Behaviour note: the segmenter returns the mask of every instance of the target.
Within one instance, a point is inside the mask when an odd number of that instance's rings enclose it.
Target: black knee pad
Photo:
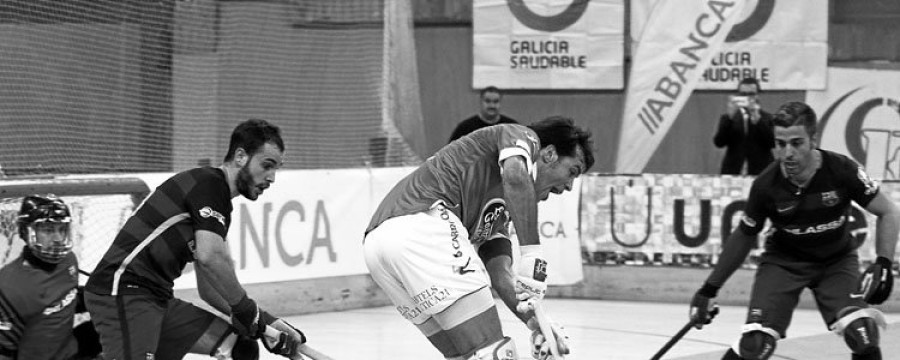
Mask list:
[[[875,352],[879,347],[880,335],[878,327],[875,321],[871,318],[859,318],[849,323],[844,332],[844,340],[852,352],[856,354],[869,354]]]
[[[834,328],[842,334],[846,344],[854,354],[865,355],[879,353],[880,334],[879,327],[884,321],[883,316],[878,310],[870,308],[847,307],[838,312],[839,319]]]
[[[258,360],[260,352],[257,341],[243,336],[239,336],[233,347],[231,355],[233,360]]]
[[[747,360],[766,360],[770,358],[774,352],[776,345],[776,338],[766,332],[754,330],[754,331],[745,332],[742,336],[738,344],[740,357]]]

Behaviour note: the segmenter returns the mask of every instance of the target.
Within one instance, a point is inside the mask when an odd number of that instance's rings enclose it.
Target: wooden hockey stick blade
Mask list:
[[[297,352],[313,360],[333,360],[332,358],[316,350],[304,343],[297,346]],[[269,338],[276,339],[281,335],[281,331],[271,326],[267,325],[265,331],[265,336]],[[303,358],[299,355],[292,358],[292,360],[302,360]]]
[[[553,332],[549,319],[544,311],[540,300],[533,301],[535,316],[541,332],[549,345],[552,356],[556,359],[560,360],[564,360],[564,357],[559,351],[555,335]]]

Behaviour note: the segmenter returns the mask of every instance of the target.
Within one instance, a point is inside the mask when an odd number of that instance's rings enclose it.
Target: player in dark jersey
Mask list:
[[[502,124],[480,129],[448,144],[395,186],[381,202],[367,228],[364,243],[364,256],[372,277],[391,299],[400,314],[416,326],[445,358],[457,360],[516,359],[516,347],[509,337],[504,336],[491,290],[493,284],[505,302],[524,322],[532,318],[530,309],[519,309],[519,305],[541,297],[546,289],[546,266],[537,232],[537,203],[552,194],[572,190],[573,181],[591,167],[594,161],[589,133],[574,125],[572,119],[555,116],[528,125]],[[517,225],[518,249],[521,254],[516,270],[512,269],[512,247],[505,229],[508,217]],[[559,339],[561,354],[568,351],[563,339]]]
[[[284,147],[279,128],[263,120],[248,120],[238,125],[232,133],[229,148],[222,166],[197,168],[179,173],[165,181],[150,194],[127,221],[94,271],[86,286],[85,300],[101,339],[104,358],[108,360],[180,359],[188,352],[214,356],[220,359],[258,359],[257,339],[264,338],[264,344],[271,352],[290,357],[305,337],[293,327],[261,310],[238,282],[225,238],[231,221],[232,199],[239,195],[254,201],[274,181],[276,170],[281,167]],[[233,326],[211,313],[179,299],[173,298],[173,283],[188,262],[194,263],[200,297],[223,314],[230,314]],[[282,332],[275,339],[263,335],[269,326]]]
[[[890,295],[893,279],[891,269],[900,227],[900,211],[858,164],[845,156],[817,148],[816,133],[816,114],[807,104],[791,101],[780,108],[774,118],[776,160],[754,180],[739,228],[725,241],[719,262],[691,301],[691,315],[699,328],[710,320],[709,306],[719,289],[746,258],[767,218],[771,224],[754,282],[746,322],[742,329],[742,337],[728,350],[723,359],[767,359],[773,354],[777,340],[784,337],[803,288],[810,288],[823,318],[829,327],[844,338],[855,360],[881,360],[878,326],[885,326],[883,314],[868,305],[882,303]],[[875,237],[877,258],[861,277],[859,273],[858,244],[851,235],[848,224],[851,214],[852,201],[878,217]]]
[[[70,232],[71,215],[68,206],[60,199],[52,195],[30,195],[23,198],[17,221],[19,235],[26,243],[20,256],[0,269],[0,359],[57,359],[66,360],[76,357],[89,358],[100,352],[86,353],[87,343],[80,347],[73,329],[78,289],[78,262],[72,250],[73,242]],[[90,325],[89,321],[80,323],[85,331]],[[99,346],[93,338],[94,350]]]

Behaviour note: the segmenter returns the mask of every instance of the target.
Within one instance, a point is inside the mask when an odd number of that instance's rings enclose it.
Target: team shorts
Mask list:
[[[483,263],[468,239],[468,232],[454,213],[439,201],[429,210],[414,214],[396,217],[386,220],[366,236],[364,244],[365,261],[372,277],[391,299],[402,316],[416,325],[420,325],[437,314],[442,312],[462,298],[490,287],[490,281]],[[457,319],[454,323],[473,317],[494,305],[492,297],[488,296],[485,301],[466,302],[471,309],[454,308],[453,315],[464,319]]]
[[[161,300],[150,295],[100,295],[85,291],[85,301],[95,327],[99,334],[104,360],[171,360],[182,359],[197,341],[206,331],[217,317],[209,312],[180,299]]]
[[[848,306],[869,307],[861,298],[855,298],[850,295],[857,290],[859,273],[859,256],[855,252],[827,263],[799,261],[788,259],[778,255],[766,253],[762,255],[755,277],[746,323],[759,323],[775,330],[784,338],[792,317],[792,313],[799,301],[800,295],[804,288],[810,288],[826,326],[836,321],[838,311]]]

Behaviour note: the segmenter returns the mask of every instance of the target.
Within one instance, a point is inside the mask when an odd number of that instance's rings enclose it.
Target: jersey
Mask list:
[[[458,216],[473,238],[490,233],[476,227],[484,227],[485,222],[479,223],[484,208],[494,204],[495,211],[500,204],[490,199],[502,199],[501,163],[510,157],[519,156],[524,158],[530,175],[535,177],[535,159],[540,148],[540,143],[535,132],[525,126],[514,124],[501,124],[480,129],[444,147],[422,165],[395,185],[376,210],[366,230],[366,234],[389,218],[417,213],[428,209],[438,202],[443,202]],[[505,215],[505,202],[502,206]]]
[[[75,254],[70,253],[54,266],[41,264],[24,253],[20,257],[4,266],[0,271],[0,347],[3,353],[15,352],[17,360],[36,359],[67,359],[77,352],[77,344],[74,340],[73,330],[78,280],[78,266]]]
[[[451,142],[459,138],[469,134],[479,129],[490,126],[500,124],[517,124],[517,121],[504,115],[500,114],[497,122],[493,124],[489,124],[482,120],[480,116],[477,114],[464,120],[459,123],[451,134],[450,141]]]
[[[186,264],[194,260],[195,240],[195,230],[208,230],[225,238],[231,221],[232,205],[230,191],[224,172],[219,168],[203,167],[178,173],[161,184],[144,201],[126,222],[97,266],[85,287],[86,291],[103,295],[134,294],[152,294],[164,299],[173,298],[173,280],[180,276]]]
[[[750,235],[759,234],[767,218],[771,221],[772,232],[766,241],[765,250],[782,254],[806,261],[819,261],[832,259],[853,252],[858,245],[851,237],[849,223],[852,201],[865,208],[880,190],[876,181],[871,180],[862,167],[848,157],[829,151],[819,150],[822,156],[821,165],[805,189],[798,188],[783,175],[779,162],[775,162],[753,181],[744,215],[740,224],[741,230]]]

